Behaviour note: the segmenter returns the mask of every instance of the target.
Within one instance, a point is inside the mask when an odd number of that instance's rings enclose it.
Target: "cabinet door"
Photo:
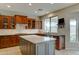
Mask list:
[[[22,17],[22,22],[23,24],[27,24],[27,17],[25,16]]]
[[[24,55],[35,55],[36,53],[35,49],[36,50],[35,48],[35,44],[32,43],[26,40],[21,38],[20,41],[20,45],[21,53]]]
[[[60,41],[59,36],[52,36],[56,39],[55,41],[55,45],[56,45],[55,47],[58,51],[60,48]]]
[[[36,46],[36,54],[39,55],[45,55],[45,44],[43,43],[38,43]]]
[[[1,36],[0,39],[0,48],[4,48],[11,47],[19,45],[19,37],[17,40],[17,38],[15,38],[19,36]]]
[[[28,29],[32,29],[32,19],[29,18],[27,19]]]
[[[48,50],[48,55],[54,55],[55,53],[55,41],[53,40],[54,41],[49,41],[48,44],[48,48],[47,46]]]
[[[11,21],[10,23],[11,19],[11,16],[6,16],[6,17],[8,24],[8,28],[6,29],[11,29]]]
[[[32,29],[35,29],[35,20],[32,20]]]
[[[21,16],[16,15],[15,18],[16,19],[16,23],[22,23],[22,19]]]
[[[2,29],[3,25],[2,20],[3,16],[0,16],[0,29]]]
[[[31,44],[30,48],[31,52],[30,50],[31,54],[31,55],[35,55],[36,53],[36,45],[32,43]]]
[[[9,46],[9,38],[5,37],[2,37],[0,40],[0,46],[1,44],[0,48],[5,48]]]
[[[42,21],[35,21],[35,28],[38,29],[42,29]]]
[[[19,45],[19,37],[17,36],[12,36],[10,37],[11,45],[11,46],[15,46]]]
[[[27,16],[25,16],[15,15],[16,23],[20,23],[25,24],[27,21]]]
[[[15,18],[11,16],[9,22],[9,28],[11,29],[15,29],[16,25],[16,23]]]
[[[39,55],[54,55],[55,53],[55,41],[49,41],[45,42],[39,43],[36,45],[36,54]]]

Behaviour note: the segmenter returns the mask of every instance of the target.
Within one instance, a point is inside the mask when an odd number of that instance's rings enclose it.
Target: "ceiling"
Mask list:
[[[48,3],[31,3],[32,5],[30,7],[29,3],[0,3],[0,9],[3,10],[7,10],[16,12],[20,12],[26,15],[31,17],[36,16],[41,16],[54,11],[59,10],[63,8],[69,7],[70,6],[75,4],[73,3],[52,3],[54,4]]]

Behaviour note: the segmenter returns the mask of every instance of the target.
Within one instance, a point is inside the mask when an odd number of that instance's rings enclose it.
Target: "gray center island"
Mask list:
[[[21,40],[20,38],[21,42],[20,40],[20,46],[22,54],[27,55],[54,55],[55,53],[55,38],[47,37],[35,35],[23,35],[25,36],[20,36]]]

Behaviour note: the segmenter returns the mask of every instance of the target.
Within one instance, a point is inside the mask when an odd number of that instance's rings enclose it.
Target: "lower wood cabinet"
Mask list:
[[[6,48],[16,46],[19,44],[19,37],[17,36],[0,36],[0,48]]]
[[[20,46],[20,48],[22,55],[35,55],[36,53],[36,51],[35,46],[36,48],[35,44],[32,43],[26,40],[22,39],[18,36],[17,35],[13,35],[11,36],[0,36],[0,49],[13,47],[16,46]]]
[[[58,36],[54,36],[52,37],[56,38],[55,44],[56,46],[54,47],[58,50],[66,49],[65,48],[65,35],[60,35]]]

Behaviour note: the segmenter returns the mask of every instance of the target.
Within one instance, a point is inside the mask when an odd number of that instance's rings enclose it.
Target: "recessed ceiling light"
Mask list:
[[[32,6],[31,2],[30,4],[29,2],[29,6]]]
[[[37,11],[34,12],[37,13]]]
[[[49,12],[50,11],[45,12],[48,14]]]
[[[49,4],[53,4],[55,3],[51,3]]]
[[[12,6],[8,5],[6,6],[9,8]]]

